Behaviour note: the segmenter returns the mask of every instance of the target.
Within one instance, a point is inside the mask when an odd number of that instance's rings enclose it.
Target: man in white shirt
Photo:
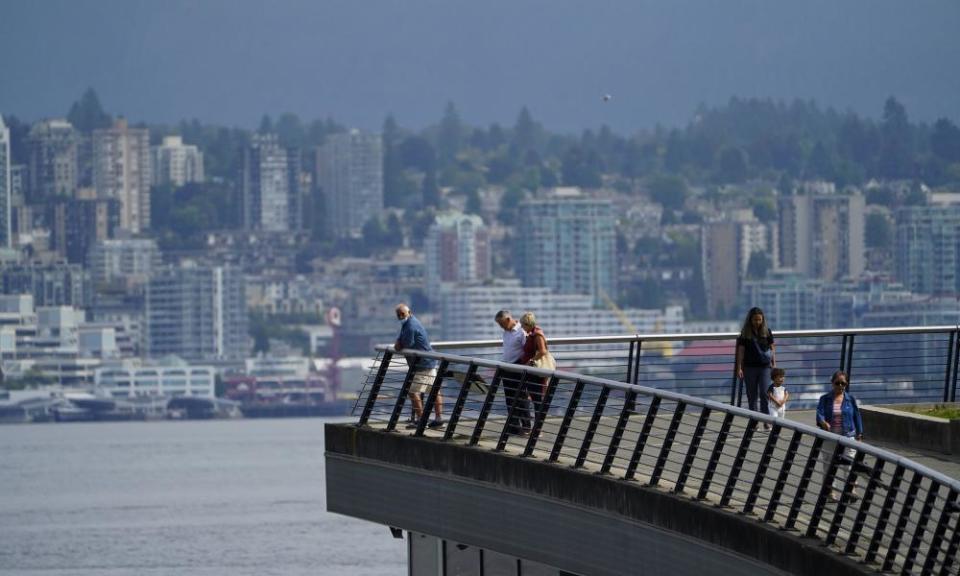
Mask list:
[[[501,379],[508,411],[515,406],[513,419],[507,423],[507,430],[509,434],[528,435],[531,427],[530,412],[530,406],[525,393],[520,387],[522,373],[518,372],[503,371]],[[500,310],[495,317],[495,321],[503,330],[503,348],[501,361],[505,363],[516,363],[522,357],[526,336],[518,321],[513,319],[509,310]]]

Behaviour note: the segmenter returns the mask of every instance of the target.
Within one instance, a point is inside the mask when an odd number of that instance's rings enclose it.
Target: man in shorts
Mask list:
[[[423,402],[420,394],[428,393],[437,376],[437,361],[433,359],[407,356],[407,363],[414,368],[413,377],[408,395],[412,403],[415,414],[415,420],[407,425],[407,429],[414,429],[423,415]],[[397,351],[408,349],[433,352],[426,330],[406,304],[402,303],[396,306],[395,310],[397,319],[401,322],[401,329],[394,347]],[[438,428],[444,425],[442,414],[442,395],[438,394],[434,404],[435,418],[428,423],[428,428]]]

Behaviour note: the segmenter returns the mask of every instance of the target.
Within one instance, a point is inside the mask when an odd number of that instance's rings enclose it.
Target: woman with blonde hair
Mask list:
[[[548,349],[546,337],[542,329],[538,326],[535,315],[531,312],[525,312],[520,319],[520,324],[526,335],[523,354],[519,363],[551,370],[556,369],[556,363]],[[539,413],[547,382],[547,378],[534,377],[528,380],[527,391],[536,411]]]

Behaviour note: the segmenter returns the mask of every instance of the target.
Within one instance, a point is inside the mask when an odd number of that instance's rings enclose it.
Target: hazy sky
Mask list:
[[[0,0],[0,113],[12,113],[29,120],[63,114],[88,85],[96,88],[107,110],[137,121],[173,121],[192,116],[211,122],[255,126],[263,113],[295,112],[305,119],[330,116],[353,127],[378,128],[389,111],[404,125],[418,128],[438,120],[448,99],[455,102],[466,122],[512,124],[522,104],[550,129],[573,130],[607,124],[621,132],[662,124],[685,124],[699,103],[720,104],[732,97],[814,98],[822,104],[879,117],[885,97],[896,95],[914,119],[930,121],[942,116],[960,120],[960,0],[530,0],[394,0]]]

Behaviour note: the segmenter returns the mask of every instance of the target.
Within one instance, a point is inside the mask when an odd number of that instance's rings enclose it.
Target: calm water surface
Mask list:
[[[393,539],[385,527],[325,512],[323,419],[129,423],[91,423],[0,426],[0,575],[67,575],[88,576],[192,574],[204,576],[251,575],[350,575],[381,576],[406,574],[404,541]]]

